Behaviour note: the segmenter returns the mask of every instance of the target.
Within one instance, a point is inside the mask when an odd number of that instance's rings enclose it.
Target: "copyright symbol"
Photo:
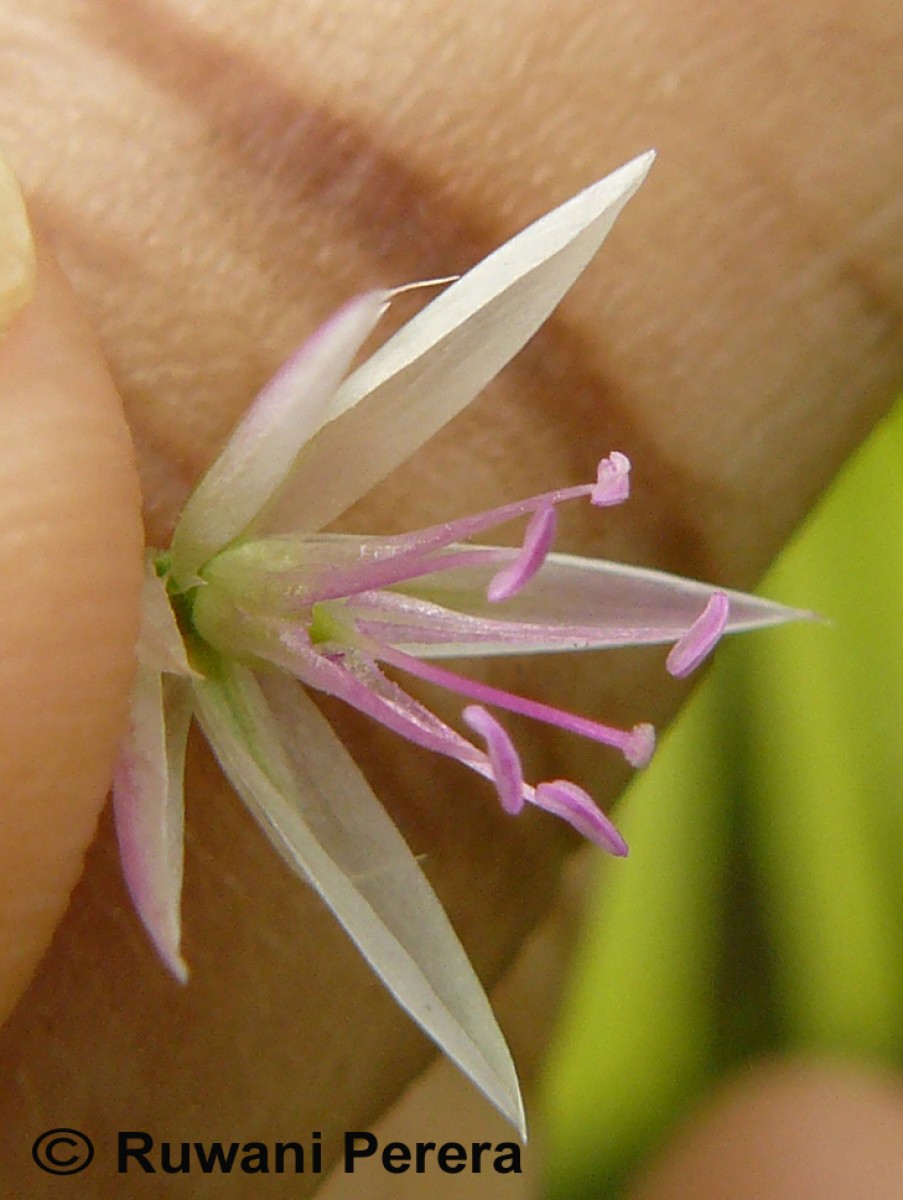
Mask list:
[[[90,1139],[80,1131],[69,1128],[56,1128],[43,1132],[34,1142],[32,1148],[32,1156],[35,1163],[41,1170],[56,1175],[73,1175],[81,1172],[92,1162],[94,1155],[94,1147]]]

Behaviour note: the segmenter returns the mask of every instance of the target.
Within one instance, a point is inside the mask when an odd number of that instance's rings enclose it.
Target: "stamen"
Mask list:
[[[274,664],[288,671],[309,687],[341,700],[417,745],[455,759],[491,779],[491,765],[477,748],[381,673],[375,664],[358,652],[333,657],[309,646],[304,639],[291,636],[281,637],[271,645],[265,656]]]
[[[491,528],[555,505],[588,496],[593,504],[607,506],[622,502],[628,496],[630,463],[626,456],[616,450],[599,463],[596,483],[571,486],[540,494],[475,514],[412,532],[378,539],[381,556],[423,555],[442,549],[456,542],[464,542]]]
[[[554,505],[588,496],[597,507],[621,503],[628,496],[630,463],[625,455],[615,450],[599,463],[596,483],[577,485],[544,493],[466,517],[400,535],[363,539],[359,556],[332,562],[327,555],[319,562],[314,549],[304,568],[304,577],[289,595],[300,606],[391,586],[450,568],[490,563],[506,556],[500,548],[474,547],[468,551],[456,546],[495,526],[526,516],[531,516],[521,556],[501,568],[490,585],[489,600],[496,601],[515,595],[538,571],[555,535]]]
[[[498,721],[483,706],[474,705],[464,708],[462,716],[466,723],[486,741],[487,752],[492,768],[495,783],[503,809],[511,815],[517,815],[524,807],[524,783],[520,759],[510,737]]]
[[[533,803],[537,806],[565,820],[582,835],[612,854],[621,857],[628,855],[627,844],[612,822],[598,807],[589,795],[571,781],[558,780],[539,784],[536,788]]]
[[[604,725],[595,721],[505,691],[458,675],[431,662],[425,662],[374,639],[368,649],[377,658],[415,676],[477,701],[523,715],[620,750],[632,765],[641,765],[648,760],[650,726],[640,726],[628,731]]]
[[[533,514],[527,526],[521,551],[516,558],[496,573],[487,587],[487,598],[491,603],[507,600],[522,590],[541,568],[552,546],[557,525],[557,515],[554,507],[550,505]]]
[[[666,668],[673,677],[683,678],[697,668],[719,641],[725,629],[729,614],[729,598],[723,591],[717,591],[712,595],[703,611],[690,628],[671,649],[666,661]]]
[[[597,482],[591,493],[591,503],[596,506],[613,506],[623,502],[629,497],[629,474],[631,466],[629,459],[622,452],[614,451],[599,462],[597,472]]]

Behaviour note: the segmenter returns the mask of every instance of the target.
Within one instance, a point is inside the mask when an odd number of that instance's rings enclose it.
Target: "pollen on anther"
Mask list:
[[[645,767],[651,759],[655,750],[656,742],[655,728],[649,723],[640,723],[633,727],[623,749],[624,757],[635,768]]]
[[[625,502],[629,495],[629,476],[631,465],[627,456],[618,451],[614,451],[600,461],[597,470],[597,480],[591,494],[591,504],[601,507],[612,506]]]

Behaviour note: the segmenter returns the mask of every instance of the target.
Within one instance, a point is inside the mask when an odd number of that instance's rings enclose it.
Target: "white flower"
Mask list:
[[[692,670],[726,630],[749,629],[801,616],[775,604],[651,571],[550,553],[557,503],[584,497],[602,507],[627,499],[629,462],[617,451],[602,459],[596,480],[406,535],[386,537],[318,533],[468,404],[536,331],[590,260],[653,162],[649,153],[628,164],[539,220],[459,279],[346,378],[351,362],[391,298],[391,292],[371,292],[350,302],[319,330],[265,387],[184,507],[168,552],[149,551],[130,735],[117,767],[114,798],[124,871],[135,905],[166,965],[182,981],[188,974],[180,949],[184,751],[190,719],[196,717],[226,775],[286,861],[318,891],[396,998],[522,1132],[525,1124],[516,1073],[486,997],[420,867],[346,750],[305,692],[305,686],[336,695],[416,743],[458,760],[494,783],[503,807],[514,815],[526,802],[555,813],[614,854],[627,853],[621,837],[583,789],[568,780],[525,783],[516,749],[490,708],[515,711],[614,746],[635,765],[646,763],[654,747],[651,726],[619,730],[483,685],[436,664],[435,658],[568,650],[641,643],[675,643],[667,664],[675,675]],[[470,699],[461,716],[478,742],[452,729],[382,673],[381,664],[444,685]],[[473,545],[470,539],[497,524],[529,516],[521,550]]]

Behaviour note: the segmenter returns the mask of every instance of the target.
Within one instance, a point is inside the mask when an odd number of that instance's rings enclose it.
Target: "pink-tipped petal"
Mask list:
[[[226,445],[190,497],[181,514],[171,544],[171,573],[177,584],[188,585],[205,562],[254,523],[286,485],[295,468],[300,451],[326,418],[329,402],[365,339],[371,333],[388,303],[385,291],[361,295],[345,305],[302,345],[262,390],[234,431]]]
[[[629,476],[631,465],[627,456],[620,452],[614,451],[598,463],[597,481],[590,500],[595,506],[604,507],[617,505],[627,500],[629,496]]]
[[[536,512],[528,524],[522,548],[516,558],[500,570],[488,584],[487,599],[495,604],[508,599],[523,589],[538,572],[545,561],[554,540],[557,524],[557,518],[555,508],[551,505]]]
[[[183,780],[185,747],[191,714],[188,686],[175,678],[164,683],[159,673],[140,667],[133,686],[130,730],[115,770],[113,792],[114,812],[123,872],[135,908],[165,965],[179,982],[187,982],[188,969],[181,952],[181,899],[183,860]]]
[[[508,734],[497,720],[483,706],[473,705],[465,708],[462,715],[466,723],[486,741],[487,751],[491,763],[496,786],[503,809],[511,815],[517,815],[524,807],[524,780],[519,756]]]
[[[582,835],[613,855],[623,857],[629,853],[627,844],[612,822],[598,807],[589,795],[571,781],[558,780],[538,784],[533,801],[536,806],[565,820]]]
[[[666,668],[671,675],[681,679],[694,671],[711,652],[726,630],[730,613],[729,595],[722,591],[716,591],[711,597],[702,612],[687,631],[672,648],[666,660]]]

